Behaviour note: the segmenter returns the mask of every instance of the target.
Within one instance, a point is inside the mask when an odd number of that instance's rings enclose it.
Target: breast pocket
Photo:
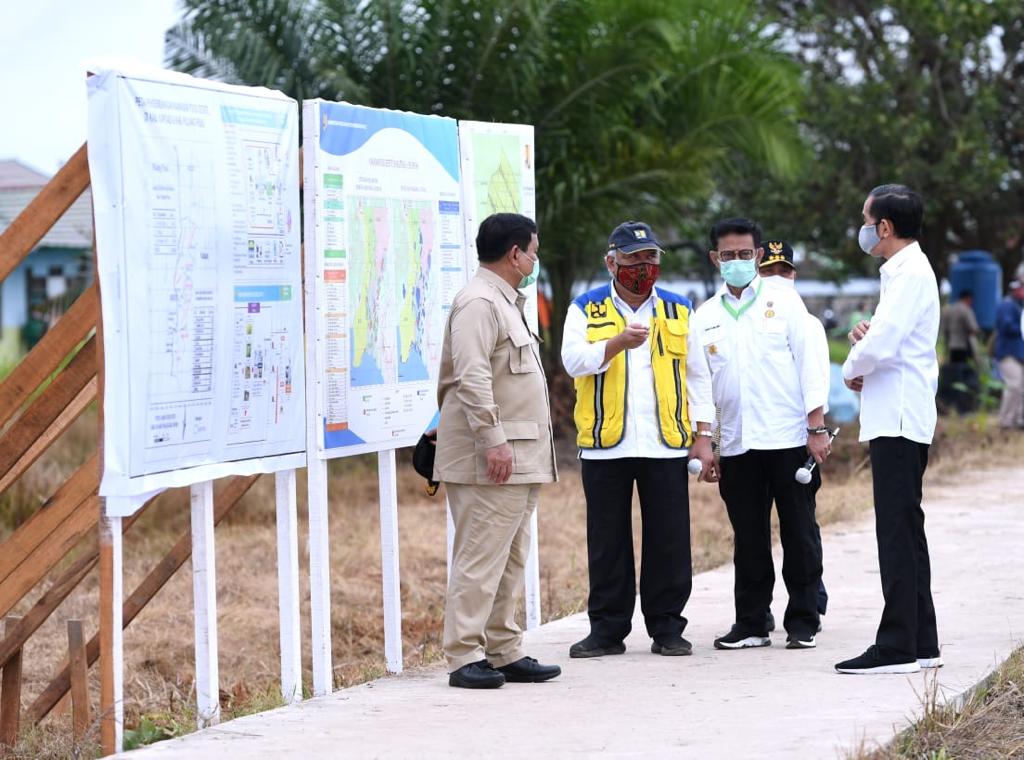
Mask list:
[[[756,325],[755,330],[758,340],[763,342],[763,345],[774,350],[781,350],[788,347],[788,324],[786,320],[775,317],[764,317]]]
[[[509,361],[510,371],[514,374],[524,374],[540,371],[534,356],[534,348],[535,338],[523,325],[520,329],[512,329],[509,334]]]
[[[713,373],[725,366],[728,362],[731,350],[723,330],[717,329],[705,331],[701,337],[702,348],[709,366]]]
[[[687,352],[687,341],[689,329],[689,325],[686,321],[679,319],[667,319],[662,322],[663,327],[661,334],[666,352],[678,356],[684,356]]]

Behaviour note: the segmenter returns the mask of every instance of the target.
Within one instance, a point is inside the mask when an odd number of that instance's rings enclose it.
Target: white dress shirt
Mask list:
[[[919,443],[931,444],[936,422],[935,398],[938,379],[938,365],[936,351],[940,314],[938,290],[934,271],[918,243],[914,242],[899,251],[881,266],[880,302],[865,336],[853,346],[843,367],[843,377],[848,380],[863,376],[860,418],[860,441],[869,441],[878,437],[903,437]]]
[[[622,440],[614,447],[602,449],[581,449],[580,457],[588,459],[614,459],[630,457],[661,458],[687,457],[688,449],[671,449],[661,440],[651,361],[650,337],[640,346],[627,350],[627,372],[625,422]],[[587,342],[587,317],[575,303],[569,306],[564,327],[561,354],[563,366],[573,378],[605,372],[610,364],[603,362],[607,341]],[[710,377],[706,366],[701,359],[700,344],[696,341],[691,312],[686,369],[686,391],[689,417],[694,431],[697,421],[711,423],[714,418],[714,408],[711,398]],[[657,293],[656,287],[649,298],[634,310],[618,296],[613,282],[611,290],[613,303],[627,324],[638,323],[649,326],[655,314],[653,295]]]
[[[697,310],[693,332],[697,333],[705,360],[711,372],[714,404],[721,409],[721,456],[735,456],[752,449],[772,450],[797,447],[807,444],[807,414],[827,404],[828,384],[820,363],[820,355],[808,330],[807,312],[802,300],[793,288],[774,284],[775,277],[764,279],[756,277],[736,299],[725,285]],[[725,307],[725,303],[740,314],[736,318]]]
[[[808,312],[806,320],[807,321],[808,339],[813,347],[813,356],[824,379],[826,388],[830,389],[831,383],[831,361],[828,340],[824,326],[818,318]],[[771,285],[779,288],[795,290],[795,280],[776,275],[767,279]],[[823,409],[824,414],[828,412],[827,397]]]

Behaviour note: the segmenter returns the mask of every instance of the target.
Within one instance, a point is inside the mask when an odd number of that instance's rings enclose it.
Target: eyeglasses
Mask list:
[[[721,262],[730,262],[738,259],[741,260],[748,261],[753,259],[756,252],[752,249],[742,249],[738,250],[725,250],[717,251],[717,254]]]

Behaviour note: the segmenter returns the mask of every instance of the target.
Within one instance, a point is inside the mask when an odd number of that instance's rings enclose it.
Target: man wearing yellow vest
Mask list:
[[[630,221],[617,226],[609,238],[606,260],[611,282],[584,293],[572,302],[566,318],[561,355],[566,370],[576,381],[575,419],[587,513],[590,635],[570,647],[570,657],[581,658],[624,653],[624,640],[630,631],[636,592],[631,516],[634,482],[638,492],[642,514],[641,604],[653,654],[690,655],[693,647],[682,635],[687,622],[681,615],[692,588],[687,470],[687,454],[701,462],[701,480],[715,479],[710,426],[714,416],[709,372],[689,326],[692,303],[685,297],[654,287],[660,268],[661,247],[648,224]]]

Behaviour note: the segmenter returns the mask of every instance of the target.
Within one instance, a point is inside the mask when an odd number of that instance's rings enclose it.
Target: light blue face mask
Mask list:
[[[877,231],[877,224],[861,226],[858,236],[858,243],[863,252],[872,256],[872,251],[881,241]]]
[[[737,260],[725,262],[721,262],[720,270],[723,278],[727,284],[733,287],[744,287],[752,281],[756,273],[755,259],[750,260]]]
[[[540,270],[539,259],[535,259],[533,262],[533,266],[530,273],[522,277],[517,287],[521,289],[525,288],[533,284],[537,280]]]

